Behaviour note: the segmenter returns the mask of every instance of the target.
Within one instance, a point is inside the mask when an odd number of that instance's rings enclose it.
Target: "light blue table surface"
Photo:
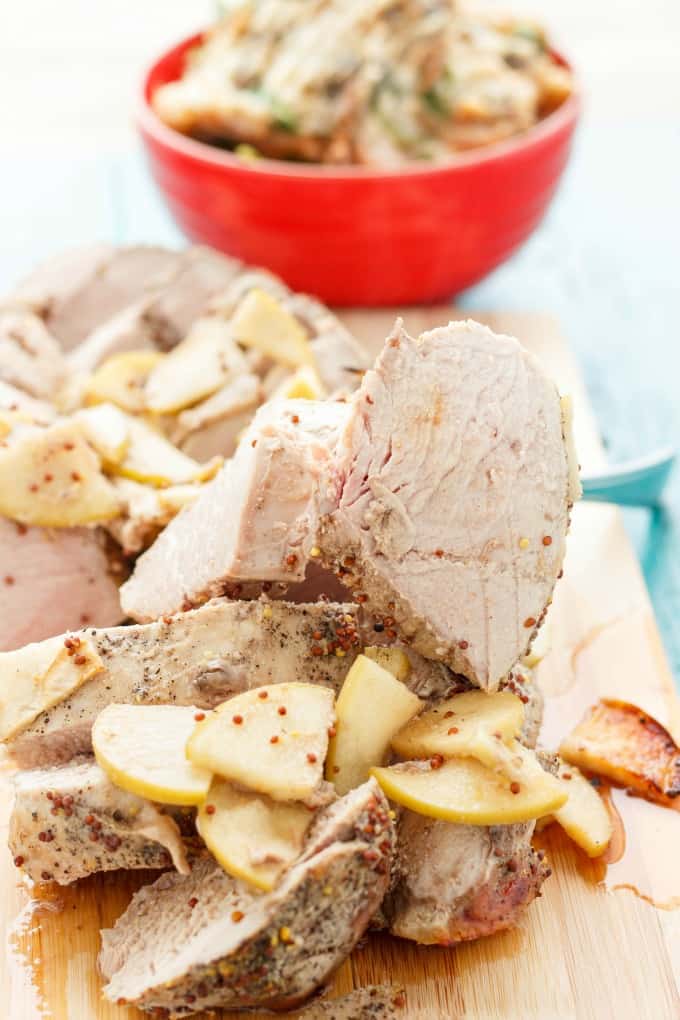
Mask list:
[[[626,119],[592,127],[586,119],[577,138],[573,159],[557,198],[543,224],[522,250],[481,284],[459,297],[458,304],[471,311],[501,309],[549,312],[557,317],[579,357],[611,461],[641,455],[658,445],[680,444],[680,122]],[[96,239],[129,242],[181,243],[181,238],[157,196],[139,150],[99,153],[88,152],[85,143],[81,153],[52,151],[40,159],[0,152],[0,288],[2,292],[41,258],[63,247]],[[625,521],[641,561],[675,677],[680,681],[680,568],[680,472],[675,472],[664,507],[654,512],[625,510]]]

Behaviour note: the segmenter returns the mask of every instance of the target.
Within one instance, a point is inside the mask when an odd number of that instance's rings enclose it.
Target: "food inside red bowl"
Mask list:
[[[244,155],[323,163],[392,167],[415,161],[440,161],[460,152],[519,135],[556,108],[572,93],[571,74],[548,51],[544,33],[535,23],[463,9],[447,0],[264,0],[257,4],[237,0],[222,19],[189,54],[180,80],[163,85],[153,96],[153,106],[166,125],[195,138],[234,149]]]

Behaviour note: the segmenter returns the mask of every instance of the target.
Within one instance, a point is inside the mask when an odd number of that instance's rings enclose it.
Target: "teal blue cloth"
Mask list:
[[[548,311],[557,316],[580,360],[611,461],[639,456],[659,445],[680,445],[680,134],[679,122],[630,119],[622,115],[621,121],[595,126],[585,121],[578,136],[574,156],[559,193],[543,224],[517,255],[457,302],[470,311],[505,309]],[[40,159],[4,152],[0,158],[0,223],[0,293],[45,256],[65,246],[96,240],[180,244],[182,240],[154,190],[140,151],[93,154],[84,148],[80,153],[51,152]],[[656,512],[625,510],[625,520],[641,562],[676,679],[680,677],[680,631],[674,616],[680,612],[680,471],[675,472],[664,507]]]

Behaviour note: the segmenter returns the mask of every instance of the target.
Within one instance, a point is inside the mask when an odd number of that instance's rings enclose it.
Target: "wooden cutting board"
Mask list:
[[[329,995],[336,996],[370,983],[398,982],[407,988],[407,1020],[593,1020],[676,1020],[680,1015],[680,909],[658,909],[653,902],[680,908],[680,814],[617,794],[627,831],[627,850],[621,862],[608,868],[588,860],[552,826],[539,836],[550,856],[554,873],[540,899],[529,908],[517,929],[453,949],[426,948],[385,936],[371,936],[338,971]],[[680,710],[643,581],[618,511],[607,506],[576,507],[564,576],[549,617],[553,649],[540,667],[539,677],[547,696],[544,744],[556,743],[600,694],[632,699],[680,736]],[[2,898],[0,916],[7,938],[7,951],[0,965],[0,1014],[11,1020],[133,1020],[143,1013],[102,1003],[96,965],[100,927],[111,925],[127,904],[132,890],[150,877],[140,874],[96,876],[70,889],[47,885],[28,894],[5,849],[10,799],[9,768],[0,774]],[[542,361],[564,392],[574,397],[577,447],[583,468],[592,470],[604,461],[601,446],[578,370],[554,321],[543,317],[502,314],[485,317],[493,328],[517,335]],[[355,312],[344,316],[353,329],[375,352],[395,318],[387,312]],[[403,316],[412,334],[454,318],[450,308],[408,309]],[[244,1018],[264,1014],[224,1014]]]

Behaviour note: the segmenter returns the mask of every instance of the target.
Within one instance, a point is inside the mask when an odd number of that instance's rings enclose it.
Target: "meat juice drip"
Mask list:
[[[558,748],[561,741],[581,719],[588,708],[602,696],[616,697],[635,703],[666,725],[676,709],[658,688],[641,686],[640,679],[655,649],[650,643],[649,613],[634,613],[582,631],[582,635],[563,631],[558,620],[554,629],[553,646],[538,668],[537,676],[545,697],[545,713],[539,743],[549,749]],[[660,909],[669,910],[680,908],[680,870],[677,866],[677,856],[680,845],[680,804],[675,808],[664,807],[633,796],[603,780],[599,789],[612,818],[614,833],[609,849],[601,858],[590,859],[577,850],[579,871],[588,880],[617,893],[628,891]]]

